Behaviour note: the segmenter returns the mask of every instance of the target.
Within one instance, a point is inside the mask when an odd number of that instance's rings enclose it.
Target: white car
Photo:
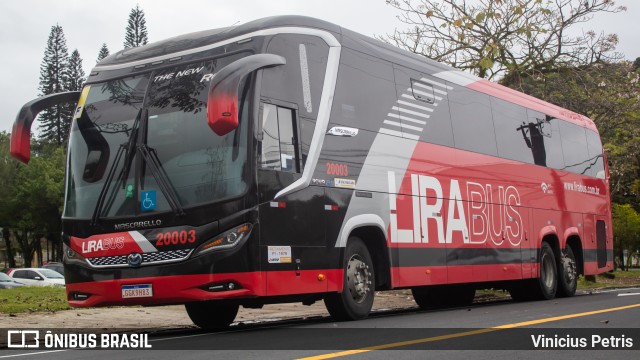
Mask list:
[[[20,268],[12,271],[10,275],[14,280],[27,286],[65,286],[65,280],[63,276],[57,272],[49,269],[39,268]]]

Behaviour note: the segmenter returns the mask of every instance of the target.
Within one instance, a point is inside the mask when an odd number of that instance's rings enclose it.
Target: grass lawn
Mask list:
[[[11,314],[16,313],[49,311],[66,310],[71,308],[68,304],[65,289],[64,287],[19,287],[21,288],[0,289],[0,313]]]
[[[617,270],[614,272],[601,274],[596,276],[596,282],[586,281],[584,277],[580,277],[578,284],[578,289],[583,289],[583,290],[596,288],[611,287],[619,287],[640,286],[640,270],[635,269],[630,271],[623,271]]]

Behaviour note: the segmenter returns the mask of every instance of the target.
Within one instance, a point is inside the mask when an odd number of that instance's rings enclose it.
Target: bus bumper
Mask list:
[[[156,305],[177,304],[195,301],[237,298],[248,298],[264,295],[266,277],[263,272],[245,272],[239,273],[204,274],[147,277],[72,283],[66,285],[67,298],[70,305],[76,307],[82,307],[148,305]],[[130,289],[132,285],[146,290],[133,293],[124,290]]]

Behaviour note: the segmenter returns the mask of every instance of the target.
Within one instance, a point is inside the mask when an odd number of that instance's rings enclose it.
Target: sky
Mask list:
[[[105,42],[112,54],[122,49],[129,11],[138,4],[144,10],[149,36],[151,42],[191,32],[228,26],[274,15],[304,15],[322,19],[369,36],[384,35],[404,26],[397,19],[398,12],[381,0],[230,0],[114,0],[104,1],[90,0],[1,0],[0,5],[0,70],[3,74],[0,84],[0,131],[10,131],[16,115],[23,104],[38,96],[39,71],[51,27],[58,23],[63,28],[70,54],[75,48],[79,50],[87,75],[94,65],[100,48]],[[628,11],[621,14],[601,14],[584,25],[584,30],[618,34],[621,39],[618,48],[629,60],[640,56],[640,33],[637,29],[637,23],[640,18],[640,0],[617,0],[616,4],[628,7]]]

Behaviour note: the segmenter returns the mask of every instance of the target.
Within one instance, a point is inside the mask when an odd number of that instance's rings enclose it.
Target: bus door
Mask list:
[[[275,198],[277,193],[300,178],[303,166],[300,154],[300,136],[296,105],[264,99],[260,106],[260,119],[258,155],[258,189],[260,221],[260,258],[263,270],[267,272],[267,296],[301,293],[324,292],[327,288],[327,281],[318,281],[318,276],[321,269],[326,269],[324,217],[324,188],[311,186],[291,194]]]
[[[595,248],[597,268],[600,269],[606,267],[609,261],[613,261],[612,254],[610,256],[607,250],[608,247],[612,247],[610,237],[608,236],[609,232],[609,225],[606,217],[602,216],[595,216]]]

